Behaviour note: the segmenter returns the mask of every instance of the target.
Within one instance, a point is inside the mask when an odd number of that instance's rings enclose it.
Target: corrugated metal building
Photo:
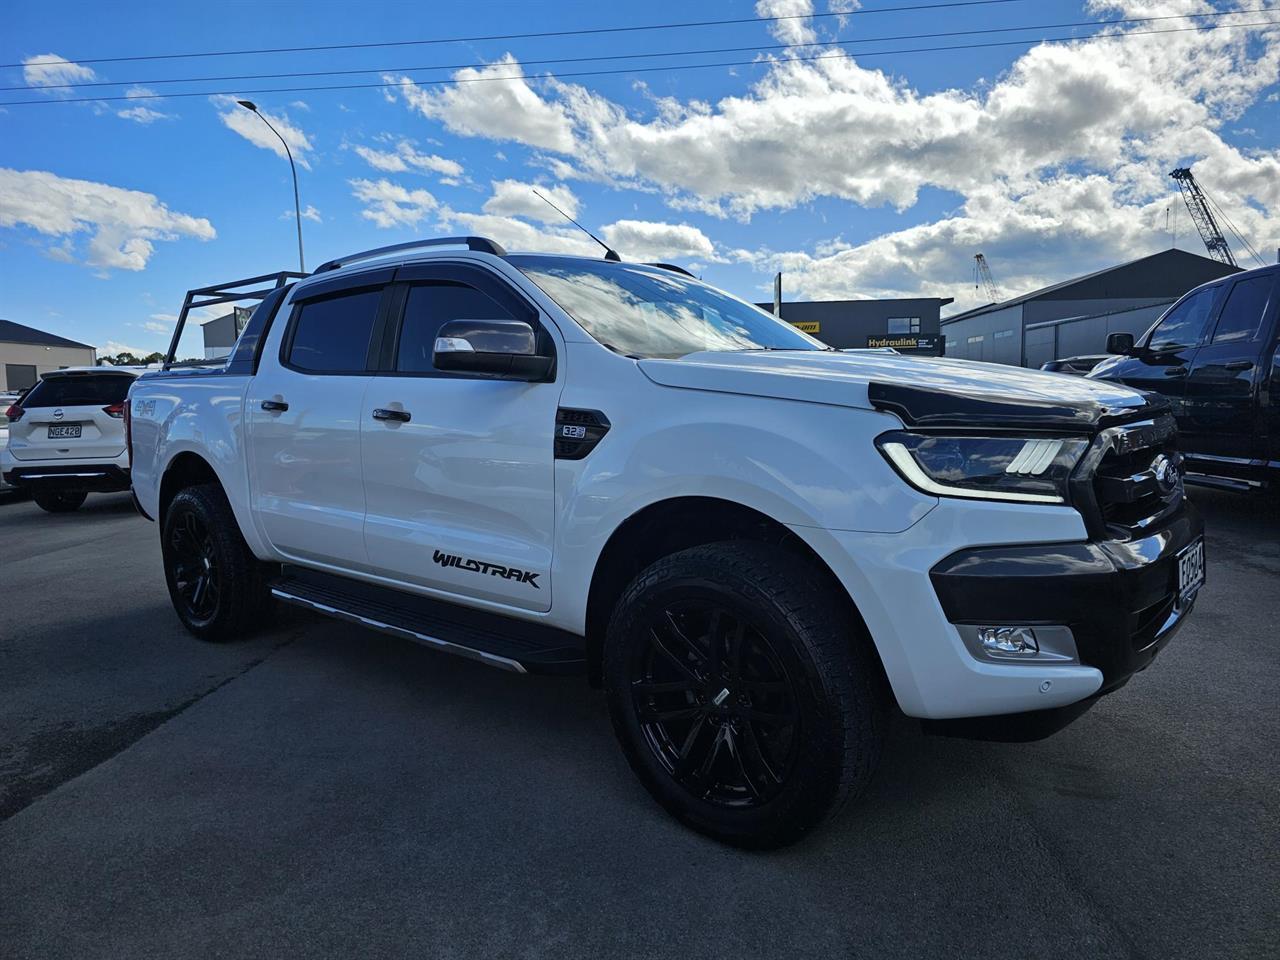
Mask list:
[[[1179,249],[1171,249],[1053,285],[1001,303],[986,305],[940,320],[947,357],[1038,367],[1048,360],[1105,352],[1106,337],[1113,332],[1130,332],[1137,338],[1177,299],[1194,287],[1237,271],[1235,267]]]
[[[784,301],[781,305],[781,318],[830,345],[839,348],[862,348],[887,345],[877,341],[889,338],[901,352],[940,353],[939,326],[941,308],[952,302],[952,298],[913,298],[907,299],[808,301]],[[772,303],[760,303],[760,308],[771,311]],[[926,345],[918,349],[912,346],[912,341]]]

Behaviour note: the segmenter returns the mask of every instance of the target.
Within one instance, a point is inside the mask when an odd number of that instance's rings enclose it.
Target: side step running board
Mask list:
[[[339,576],[286,566],[281,576],[270,583],[271,593],[279,600],[511,672],[564,674],[586,673],[585,639],[565,631],[496,615]]]

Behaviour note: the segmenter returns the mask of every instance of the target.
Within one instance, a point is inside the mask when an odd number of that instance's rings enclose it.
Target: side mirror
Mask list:
[[[1134,336],[1130,333],[1113,333],[1107,336],[1106,347],[1107,352],[1111,354],[1126,355],[1131,355],[1134,351]]]
[[[433,351],[433,364],[439,370],[486,375],[502,379],[534,382],[546,380],[554,367],[554,356],[538,353],[537,335],[531,324],[518,320],[479,320],[459,319],[446,322],[439,328]]]

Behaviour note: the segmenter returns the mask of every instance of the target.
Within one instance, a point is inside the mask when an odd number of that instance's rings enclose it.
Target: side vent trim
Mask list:
[[[554,459],[577,460],[585,458],[607,433],[611,425],[607,417],[601,411],[571,408],[559,408],[556,415],[554,442]]]

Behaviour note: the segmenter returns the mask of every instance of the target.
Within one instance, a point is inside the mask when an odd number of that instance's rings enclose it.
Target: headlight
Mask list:
[[[921,434],[904,431],[893,431],[876,438],[878,448],[905,480],[921,491],[939,496],[1055,504],[1066,502],[1068,478],[1088,446],[1088,440],[1073,438],[1033,438],[990,436],[954,436]]]

